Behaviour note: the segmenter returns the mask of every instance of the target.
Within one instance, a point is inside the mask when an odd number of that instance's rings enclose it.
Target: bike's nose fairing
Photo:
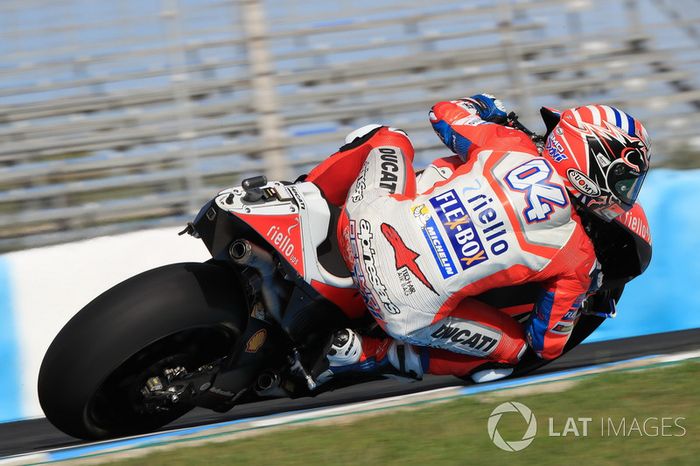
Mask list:
[[[637,201],[629,211],[614,220],[626,230],[624,231],[628,232],[634,244],[634,248],[638,259],[638,272],[635,276],[640,275],[645,271],[651,261],[652,253],[652,239],[649,224],[643,207]]]

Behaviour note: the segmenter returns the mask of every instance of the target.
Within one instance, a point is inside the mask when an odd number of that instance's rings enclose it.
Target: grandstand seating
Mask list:
[[[694,128],[700,120],[700,91],[697,81],[700,54],[693,34],[696,8],[683,10],[684,1],[641,0],[622,2],[595,0],[551,0],[460,2],[449,0],[394,2],[353,1],[288,3],[257,0],[182,0],[102,2],[86,11],[85,1],[8,0],[0,6],[0,252],[186,221],[207,198],[246,175],[261,173],[293,179],[335,150],[352,128],[375,121],[407,129],[416,146],[419,165],[445,153],[426,120],[427,109],[436,101],[484,90],[499,94],[534,129],[541,129],[536,110],[542,104],[562,107],[601,101],[623,107],[646,122],[654,140],[657,160],[666,163],[674,149],[700,144]],[[275,107],[274,138],[265,138],[268,121],[260,108],[261,98]],[[273,72],[257,80],[269,59]],[[251,8],[259,8],[266,18],[254,17]],[[265,157],[280,152],[282,159]]]

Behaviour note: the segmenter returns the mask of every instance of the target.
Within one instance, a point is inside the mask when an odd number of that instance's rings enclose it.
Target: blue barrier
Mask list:
[[[586,342],[593,342],[695,328],[700,327],[700,268],[697,264],[700,260],[700,211],[700,170],[677,171],[662,169],[657,169],[650,172],[640,195],[640,201],[644,207],[649,220],[653,247],[653,258],[647,271],[628,285],[619,304],[617,318],[606,321]]]
[[[649,174],[640,199],[648,215],[654,246],[653,260],[646,273],[629,284],[620,303],[618,317],[605,322],[586,342],[602,341],[700,327],[700,268],[694,264],[700,259],[700,236],[696,232],[700,227],[700,215],[695,213],[696,206],[700,204],[700,170],[679,171],[655,170]],[[23,276],[14,276],[7,256],[0,256],[0,381],[0,422],[39,414],[39,407],[28,395],[35,396],[35,374],[25,372],[30,365],[20,366],[20,358],[26,359],[30,351],[26,346],[37,342],[19,341],[17,327],[32,316],[16,314],[22,297],[14,286],[28,274],[22,271]],[[32,270],[32,265],[23,256],[13,258]],[[84,249],[81,254],[99,254],[94,250]],[[32,287],[25,286],[21,289],[35,291]],[[66,322],[52,322],[58,327]],[[131,241],[141,241],[132,237]]]
[[[20,377],[18,360],[20,347],[17,337],[13,312],[11,279],[9,266],[5,258],[0,257],[0,420],[5,421],[20,418],[22,414],[20,402]]]

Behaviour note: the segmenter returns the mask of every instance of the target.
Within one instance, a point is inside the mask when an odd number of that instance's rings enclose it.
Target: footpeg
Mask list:
[[[304,379],[307,385],[308,389],[312,391],[316,389],[318,385],[317,383],[308,373],[301,362],[300,357],[298,350],[294,348],[291,355],[289,356],[290,368],[291,372],[300,376]]]

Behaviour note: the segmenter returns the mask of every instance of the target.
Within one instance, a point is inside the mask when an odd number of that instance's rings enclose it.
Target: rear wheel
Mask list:
[[[229,269],[212,264],[184,263],[164,266],[133,277],[105,292],[82,309],[61,331],[48,349],[40,370],[38,386],[40,403],[48,419],[57,427],[72,436],[89,439],[135,434],[151,431],[168,423],[190,410],[193,406],[176,404],[169,408],[156,411],[147,407],[141,390],[150,377],[163,375],[163,370],[182,367],[190,372],[229,353],[235,345],[246,322],[246,303],[235,276]]]

